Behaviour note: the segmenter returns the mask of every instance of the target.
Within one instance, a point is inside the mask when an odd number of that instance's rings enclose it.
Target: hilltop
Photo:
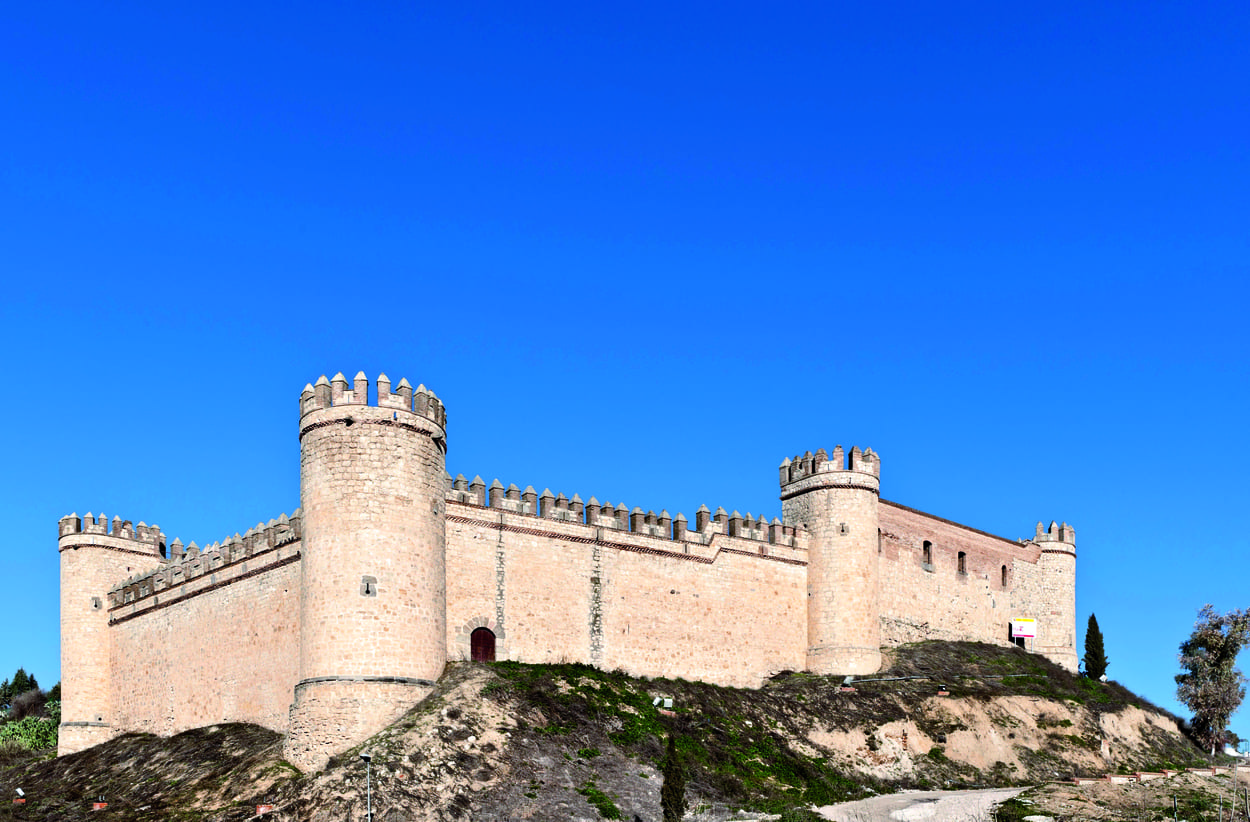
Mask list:
[[[1019,649],[972,643],[927,642],[892,649],[884,672],[844,686],[842,679],[784,672],[756,691],[677,680],[639,679],[582,665],[450,664],[432,695],[363,745],[336,757],[321,773],[301,775],[281,759],[280,735],[255,726],[232,724],[200,729],[164,739],[134,733],[63,759],[15,764],[0,771],[0,791],[23,787],[30,799],[26,806],[0,805],[0,820],[86,819],[93,799],[104,795],[111,819],[233,821],[254,818],[257,803],[277,806],[267,820],[363,820],[366,771],[358,753],[371,752],[375,820],[597,819],[658,820],[664,738],[674,732],[686,766],[689,817],[700,820],[728,819],[738,808],[809,818],[802,809],[899,789],[1031,784],[1122,769],[1154,769],[1199,764],[1202,755],[1179,731],[1176,719],[1116,684],[1093,682]],[[674,700],[670,716],[652,704],[655,698]]]

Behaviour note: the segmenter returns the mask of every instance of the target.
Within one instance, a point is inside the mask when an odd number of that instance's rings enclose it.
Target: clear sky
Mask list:
[[[778,6],[754,4],[508,5],[182,4],[12,3],[0,14],[0,336],[8,375],[0,415],[4,439],[0,677],[23,665],[48,686],[59,678],[56,519],[74,510],[159,523],[169,538],[208,543],[298,507],[297,396],[305,383],[341,370],[427,383],[448,406],[450,471],[691,515],[699,503],[777,516],[777,463],[798,451],[858,443],[881,453],[883,497],[1012,538],[1030,536],[1037,520],[1068,520],[1078,532],[1078,648],[1091,610],[1103,628],[1112,676],[1172,710],[1177,649],[1204,602],[1223,610],[1250,605],[1247,276],[1250,272],[1250,20],[1243,4],[1098,4],[1071,9],[1020,3]],[[211,644],[214,624],[186,625]],[[1250,709],[1232,727],[1250,737]]]

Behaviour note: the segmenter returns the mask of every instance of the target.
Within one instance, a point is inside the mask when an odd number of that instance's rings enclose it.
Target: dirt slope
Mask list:
[[[364,745],[335,758],[322,773],[298,776],[281,760],[278,735],[252,726],[223,725],[162,740],[134,734],[64,759],[0,770],[0,792],[9,797],[21,785],[31,798],[25,807],[0,805],[0,821],[88,818],[91,798],[106,795],[109,819],[253,819],[257,803],[274,803],[274,820],[364,820],[365,770],[360,750],[373,754],[374,820],[385,822],[404,820],[658,820],[664,737],[675,733],[685,766],[691,820],[727,820],[738,807],[769,811],[825,805],[896,789],[1031,784],[1061,776],[1195,763],[1200,755],[1176,730],[1175,721],[1118,686],[1089,682],[1020,650],[964,643],[923,643],[894,650],[887,671],[844,691],[840,680],[803,674],[780,675],[759,691],[736,690],[683,681],[638,679],[575,665],[549,666],[452,664],[430,697]],[[674,699],[672,716],[663,715],[651,703],[656,696]]]

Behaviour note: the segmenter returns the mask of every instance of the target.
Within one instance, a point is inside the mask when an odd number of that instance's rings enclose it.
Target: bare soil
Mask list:
[[[374,821],[385,822],[472,820],[658,820],[664,740],[674,734],[686,776],[687,820],[702,822],[783,817],[786,822],[817,819],[809,810],[905,789],[1020,788],[1074,775],[1201,764],[1201,754],[1177,730],[1176,720],[1116,685],[1089,682],[1021,650],[966,643],[930,643],[894,649],[886,672],[844,688],[842,679],[785,672],[757,691],[674,680],[640,679],[579,665],[451,664],[432,695],[369,741],[337,757],[319,774],[299,774],[282,760],[279,735],[256,726],[221,725],[165,739],[132,734],[64,759],[0,765],[0,796],[12,797],[17,786],[27,790],[27,805],[0,805],[2,820],[79,820],[92,816],[90,801],[104,795],[110,819],[237,821],[255,818],[257,804],[275,804],[271,820],[365,820],[366,772],[359,753],[371,752]],[[664,715],[651,704],[656,697],[674,699],[672,715]],[[1040,808],[1053,795],[1042,790],[1035,800]]]

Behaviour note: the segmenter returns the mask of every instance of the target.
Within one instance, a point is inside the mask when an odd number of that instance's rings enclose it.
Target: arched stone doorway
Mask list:
[[[479,662],[495,662],[496,635],[488,628],[480,627],[473,630],[470,638],[471,650],[471,660]]]

